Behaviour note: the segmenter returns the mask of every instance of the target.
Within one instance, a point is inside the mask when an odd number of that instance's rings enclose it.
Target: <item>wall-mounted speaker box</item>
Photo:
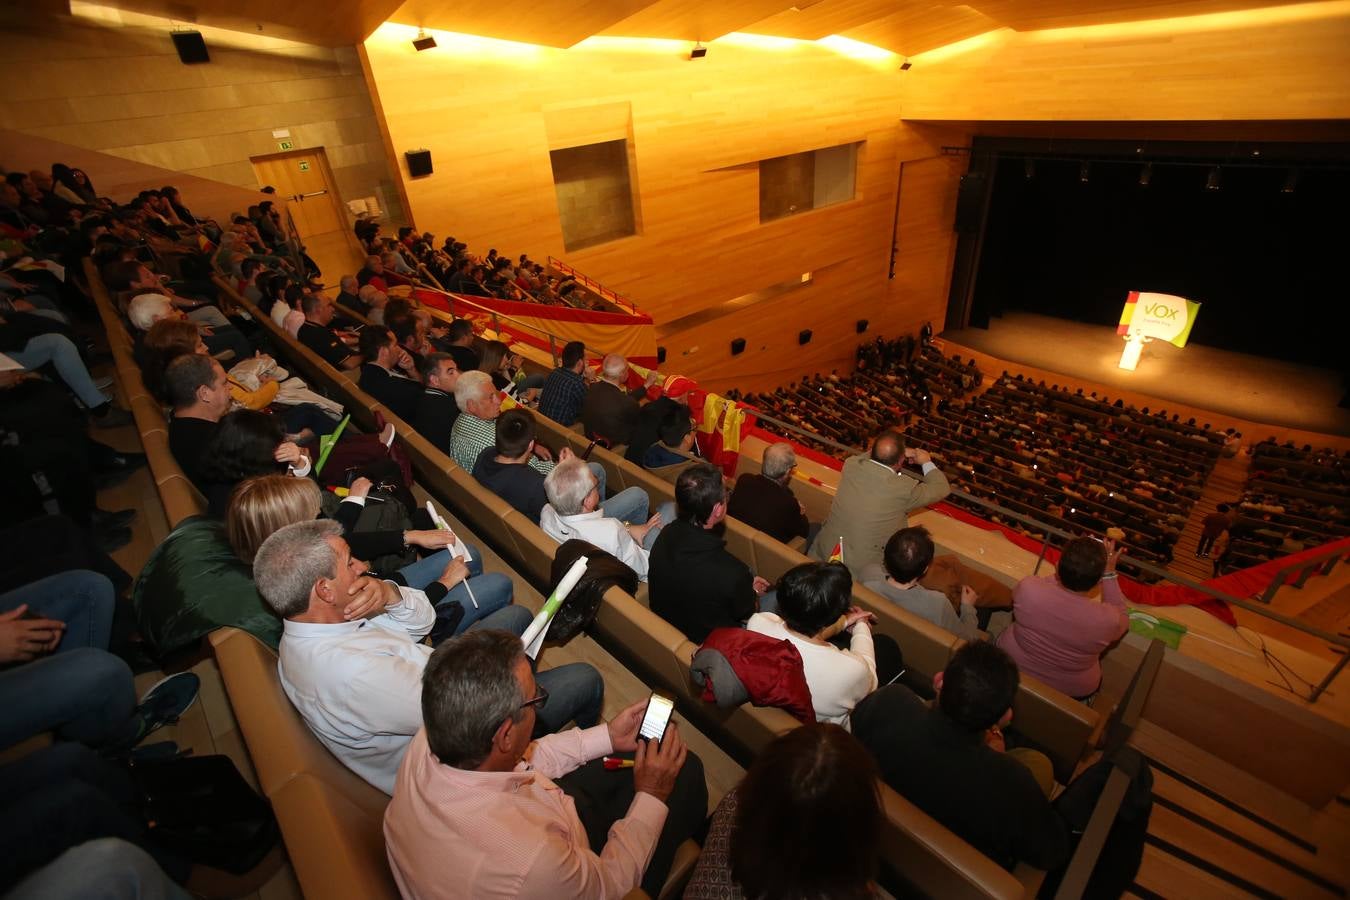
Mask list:
[[[798,336],[799,345],[804,345],[810,342],[814,333],[809,329],[801,331]]]
[[[732,355],[738,355],[744,351],[746,344],[746,340],[743,338],[736,338],[731,341],[730,348]]]
[[[657,346],[657,355],[658,365],[665,363],[667,356],[667,348],[663,346]]]
[[[405,151],[405,156],[410,176],[415,177],[427,176],[433,173],[432,157],[430,150]]]
[[[185,64],[195,64],[206,63],[211,60],[202,34],[196,31],[175,31],[170,34],[181,62]]]

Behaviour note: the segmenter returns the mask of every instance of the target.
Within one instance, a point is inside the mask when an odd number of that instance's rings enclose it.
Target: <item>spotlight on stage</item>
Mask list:
[[[696,46],[692,49],[689,57],[691,60],[702,59],[707,55],[708,49],[701,44],[701,42],[696,42]]]
[[[1141,170],[1138,180],[1139,187],[1149,187],[1153,171],[1153,163],[1146,163]]]
[[[1089,182],[1090,178],[1090,162],[1084,161],[1080,164],[1079,177],[1080,182],[1085,184]]]
[[[1219,191],[1221,188],[1221,172],[1220,168],[1216,166],[1209,171],[1206,182],[1205,188],[1209,191]]]
[[[1296,168],[1292,168],[1288,171],[1281,189],[1281,193],[1291,194],[1295,192],[1299,181],[1299,170]]]
[[[412,41],[414,48],[419,52],[434,48],[438,45],[435,38],[426,35],[424,30],[420,28],[419,29],[417,38]]]

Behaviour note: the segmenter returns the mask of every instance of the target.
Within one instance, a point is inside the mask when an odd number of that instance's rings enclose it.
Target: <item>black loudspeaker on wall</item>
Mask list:
[[[986,189],[986,174],[981,172],[973,172],[963,175],[960,180],[954,227],[956,231],[964,233],[973,233],[979,230]]]
[[[196,64],[210,62],[209,54],[202,33],[195,31],[174,31],[171,35],[176,50],[181,61],[185,64]]]
[[[420,177],[432,174],[433,170],[431,151],[425,150],[406,151],[405,155],[410,175],[414,177]]]

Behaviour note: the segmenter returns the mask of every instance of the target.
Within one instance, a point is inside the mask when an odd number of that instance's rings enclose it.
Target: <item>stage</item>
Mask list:
[[[1159,340],[1145,346],[1136,371],[1117,368],[1124,343],[1111,326],[1083,324],[1026,312],[1011,312],[992,320],[990,329],[969,328],[942,333],[941,339],[953,345],[946,352],[960,354],[962,346],[1006,361],[1062,374],[1079,382],[1099,384],[1111,398],[1113,388],[1135,393],[1163,401],[1166,408],[1176,403],[1197,411],[1173,410],[1221,429],[1229,424],[1218,419],[1225,415],[1239,420],[1350,438],[1350,410],[1337,405],[1344,391],[1338,372],[1193,344],[1181,349]],[[1259,440],[1267,435],[1236,425],[1247,440]],[[1205,420],[1204,410],[1218,415]],[[985,376],[999,375],[996,369]]]

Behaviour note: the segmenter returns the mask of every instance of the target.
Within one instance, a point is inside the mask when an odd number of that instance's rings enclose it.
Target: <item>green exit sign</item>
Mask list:
[[[305,172],[310,170],[310,163],[307,161],[300,161],[298,165],[299,165],[299,171]]]
[[[293,141],[280,141],[278,144],[279,150],[284,151],[288,151],[293,149]]]

